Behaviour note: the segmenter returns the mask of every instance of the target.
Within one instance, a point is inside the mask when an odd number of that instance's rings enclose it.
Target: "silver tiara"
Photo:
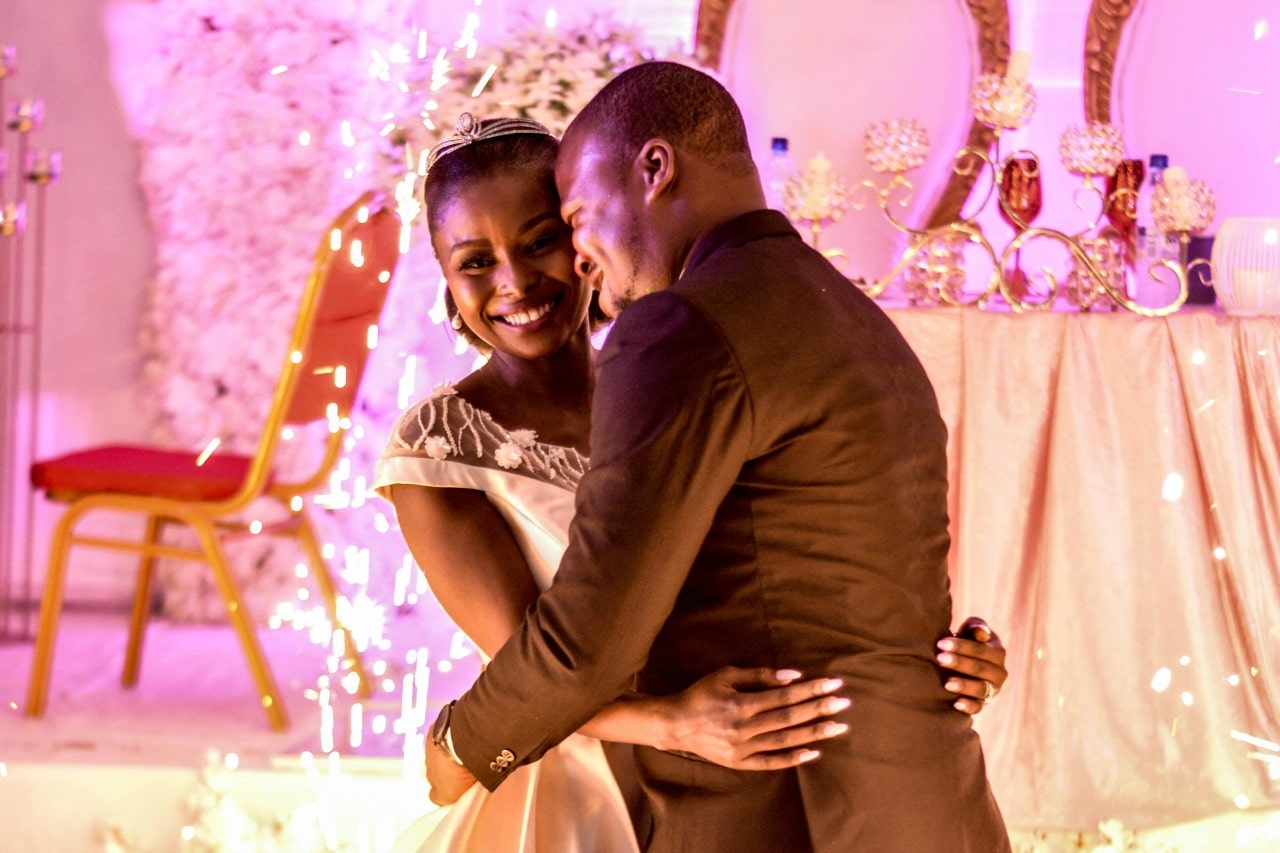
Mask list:
[[[498,118],[483,122],[467,112],[463,112],[459,117],[456,123],[454,134],[446,138],[431,148],[427,156],[425,176],[441,157],[475,142],[506,136],[522,134],[554,136],[548,128],[534,120],[523,118]]]

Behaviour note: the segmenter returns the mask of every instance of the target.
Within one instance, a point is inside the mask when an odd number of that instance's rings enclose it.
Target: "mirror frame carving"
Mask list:
[[[1120,41],[1126,23],[1137,5],[1137,0],[1092,0],[1087,22],[1084,55],[1084,72],[1083,93],[1085,119],[1090,122],[1111,122],[1112,96],[1115,66]]]
[[[993,72],[1004,73],[1010,53],[1010,20],[1007,0],[965,0],[977,28],[977,46],[980,59],[980,73]],[[695,57],[704,67],[720,69],[727,20],[735,0],[699,0],[695,28]],[[977,178],[976,171],[963,174],[954,171],[929,215],[925,228],[933,228],[957,220]],[[982,151],[989,151],[995,136],[993,129],[974,120],[969,131],[967,145]],[[1095,5],[1130,6],[1134,0],[1096,0]],[[1108,75],[1107,95],[1109,99],[1110,88]],[[1112,61],[1115,53],[1113,44],[1111,51]]]

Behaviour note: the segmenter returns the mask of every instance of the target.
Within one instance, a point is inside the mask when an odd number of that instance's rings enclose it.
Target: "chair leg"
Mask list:
[[[343,635],[344,655],[359,679],[358,694],[366,699],[373,695],[372,682],[367,673],[351,632],[339,619],[337,604],[337,587],[319,546],[314,530],[305,511],[298,511],[298,537],[319,588],[335,630]]]
[[[289,728],[288,716],[274,678],[264,656],[249,613],[216,533],[211,524],[202,519],[190,519],[189,523],[198,536],[207,555],[231,622],[247,659],[265,711],[273,729],[280,731]]]
[[[51,544],[27,697],[26,714],[30,717],[42,716],[46,707],[52,661],[63,598],[68,557],[71,543],[71,530],[83,511],[73,504],[66,510],[56,526]]]
[[[122,678],[122,684],[126,687],[136,686],[140,667],[141,650],[150,612],[155,563],[156,559],[154,553],[147,551],[143,555],[138,576],[130,624],[130,629]],[[157,543],[165,521],[158,515],[149,515],[147,519],[144,540],[146,546],[151,546]]]

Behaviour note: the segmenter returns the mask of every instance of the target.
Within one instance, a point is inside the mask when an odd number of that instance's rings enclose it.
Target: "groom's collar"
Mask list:
[[[733,218],[709,230],[696,240],[687,258],[681,274],[681,278],[711,256],[721,250],[732,249],[763,238],[786,236],[793,236],[799,239],[799,234],[784,214],[773,209],[760,209]]]

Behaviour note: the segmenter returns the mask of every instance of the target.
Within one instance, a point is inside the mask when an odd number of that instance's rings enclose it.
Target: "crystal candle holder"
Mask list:
[[[789,179],[785,187],[783,208],[789,218],[796,222],[804,222],[815,228],[820,228],[838,221],[849,207],[850,202],[847,189],[833,170],[830,160],[820,153],[810,160],[805,168]]]
[[[963,234],[945,234],[924,240],[915,247],[919,250],[910,265],[904,270],[902,289],[911,306],[944,302],[957,303],[961,300],[966,282],[964,253],[967,237]]]
[[[1113,236],[1090,238],[1081,238],[1078,242],[1081,249],[1092,265],[1116,294],[1126,294],[1125,265],[1125,248],[1123,242]],[[1065,283],[1068,301],[1086,313],[1094,307],[1107,307],[1115,310],[1117,305],[1101,282],[1082,264],[1073,255],[1069,273]]]
[[[900,174],[923,164],[929,150],[929,142],[926,130],[917,119],[897,120],[874,122],[868,129],[864,137],[865,157],[874,172]]]
[[[1202,231],[1211,224],[1216,214],[1216,202],[1214,194],[1203,180],[1188,180],[1184,183],[1173,187],[1167,182],[1159,185],[1152,198],[1151,207],[1152,217],[1158,229],[1164,233]]]
[[[1036,105],[1036,95],[1034,87],[1028,82],[995,73],[987,73],[979,76],[971,93],[971,103],[977,120],[994,128],[1014,130],[1020,128],[1030,120]]]
[[[1082,127],[1074,125],[1068,127],[1061,137],[1059,151],[1062,163],[1068,171],[1083,174],[1085,186],[1092,187],[1092,176],[1111,176],[1124,159],[1124,147],[1122,138],[1117,128],[1108,123],[1091,122]]]

